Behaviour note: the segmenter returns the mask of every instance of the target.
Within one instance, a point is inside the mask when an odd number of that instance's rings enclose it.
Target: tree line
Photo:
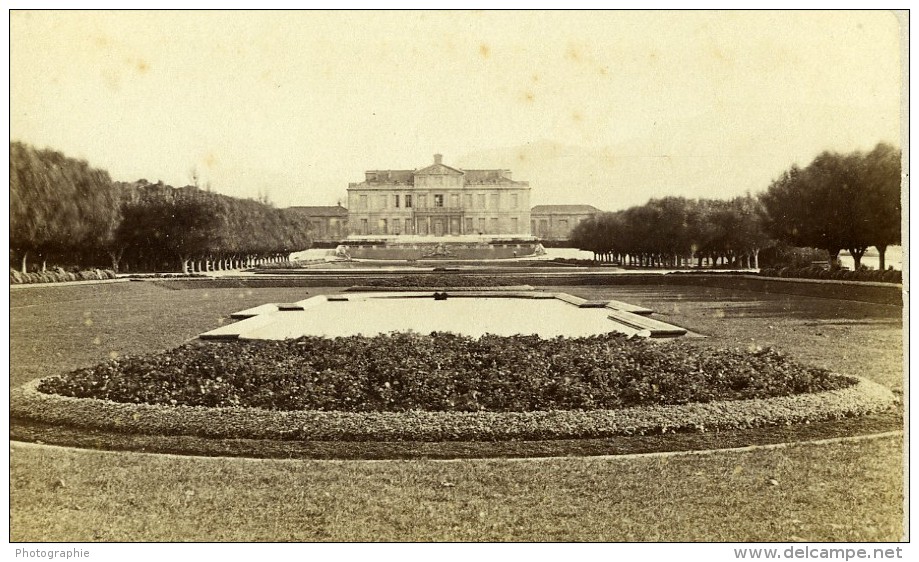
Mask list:
[[[725,201],[708,199],[691,200],[681,197],[668,197],[650,200],[647,204],[612,213],[603,213],[580,223],[572,233],[572,241],[581,249],[593,252],[597,260],[637,266],[682,267],[693,265],[758,267],[759,251],[773,243],[764,230],[757,200],[749,195]]]
[[[287,258],[291,252],[309,248],[309,222],[297,214],[256,201],[235,198],[188,186],[178,188],[145,180],[129,183],[112,181],[108,173],[53,150],[41,150],[19,142],[10,142],[10,259],[25,272],[30,266],[44,268],[49,264],[55,265],[93,267],[106,264],[116,271],[166,271],[180,269],[184,272],[220,270]]]
[[[572,233],[572,241],[581,249],[593,252],[596,260],[632,265],[677,267],[692,265],[759,267],[760,250],[784,245],[825,249],[833,265],[842,249],[850,251],[857,270],[868,247],[875,246],[880,254],[880,269],[885,267],[884,256],[888,246],[901,243],[900,151],[882,142],[869,153],[856,152],[848,154],[824,152],[805,168],[793,166],[770,184],[767,190],[756,197],[749,195],[728,200],[669,197],[650,200],[647,204],[612,213],[602,213],[579,224]]]

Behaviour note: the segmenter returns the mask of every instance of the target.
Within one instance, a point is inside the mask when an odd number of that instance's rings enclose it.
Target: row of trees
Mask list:
[[[578,224],[572,235],[572,240],[579,248],[594,252],[596,259],[633,265],[677,267],[691,265],[694,261],[697,266],[712,265],[758,267],[759,251],[772,243],[764,229],[758,201],[750,195],[726,201],[705,199],[691,200],[680,197],[670,197],[650,200],[647,204],[612,213],[604,213]]]
[[[86,162],[67,158],[61,153],[49,150],[38,150],[18,142],[10,143],[10,250],[19,260],[24,273],[31,258],[41,259],[43,263],[57,255],[80,253],[110,237],[118,222],[119,195],[107,172],[90,167]]]
[[[10,146],[10,237],[11,257],[25,272],[33,258],[44,268],[47,264],[90,266],[109,264],[114,270],[156,271],[181,269],[185,272],[223,269],[286,258],[291,252],[309,248],[308,221],[296,214],[255,201],[233,198],[190,186],[176,188],[160,183],[152,184],[144,180],[132,183],[113,182],[106,171],[91,168],[86,162],[69,158],[55,151],[38,149],[14,141]]]
[[[696,265],[758,267],[759,250],[780,245],[816,248],[826,250],[832,263],[837,261],[841,249],[851,252],[857,269],[866,250],[874,245],[880,253],[880,268],[885,269],[884,257],[887,246],[901,243],[900,151],[882,142],[869,153],[842,154],[825,152],[804,169],[794,166],[771,184],[767,191],[754,198],[749,195],[728,200],[689,200],[679,197],[653,199],[644,205],[613,213],[603,213],[578,225],[571,238],[579,248],[594,252],[595,259],[636,265],[680,267],[696,261]]]

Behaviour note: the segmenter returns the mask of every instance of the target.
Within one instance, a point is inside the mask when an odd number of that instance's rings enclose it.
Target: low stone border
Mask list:
[[[723,430],[824,421],[882,412],[897,406],[897,399],[887,388],[865,379],[848,377],[854,380],[853,386],[838,390],[765,399],[645,407],[616,410],[524,412],[429,412],[425,411],[356,413],[325,411],[274,411],[245,408],[216,408],[119,403],[103,400],[75,398],[41,393],[36,389],[41,380],[35,380],[11,391],[11,418],[63,426],[150,435],[191,435],[210,438],[244,439],[349,441],[482,441],[532,439],[566,439],[658,434],[673,432]]]

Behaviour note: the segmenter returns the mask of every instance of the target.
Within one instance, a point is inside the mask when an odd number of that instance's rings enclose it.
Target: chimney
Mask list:
[[[434,154],[434,163],[437,164],[442,164],[442,154]]]

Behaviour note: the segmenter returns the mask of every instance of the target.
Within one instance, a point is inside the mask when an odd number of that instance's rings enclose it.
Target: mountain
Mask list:
[[[640,134],[613,145],[601,147],[578,146],[544,139],[516,146],[474,151],[456,158],[451,164],[461,168],[509,168],[515,179],[529,181],[532,189],[532,204],[590,204],[605,210],[617,210],[644,203],[651,198],[672,195],[690,198],[726,198],[765,190],[772,180],[793,164],[804,166],[823,150],[846,152],[871,149],[878,141],[895,142],[899,123],[880,122],[875,112],[861,108],[804,105],[800,106],[748,106],[689,115],[677,123],[652,123]],[[825,132],[835,131],[831,139]]]

